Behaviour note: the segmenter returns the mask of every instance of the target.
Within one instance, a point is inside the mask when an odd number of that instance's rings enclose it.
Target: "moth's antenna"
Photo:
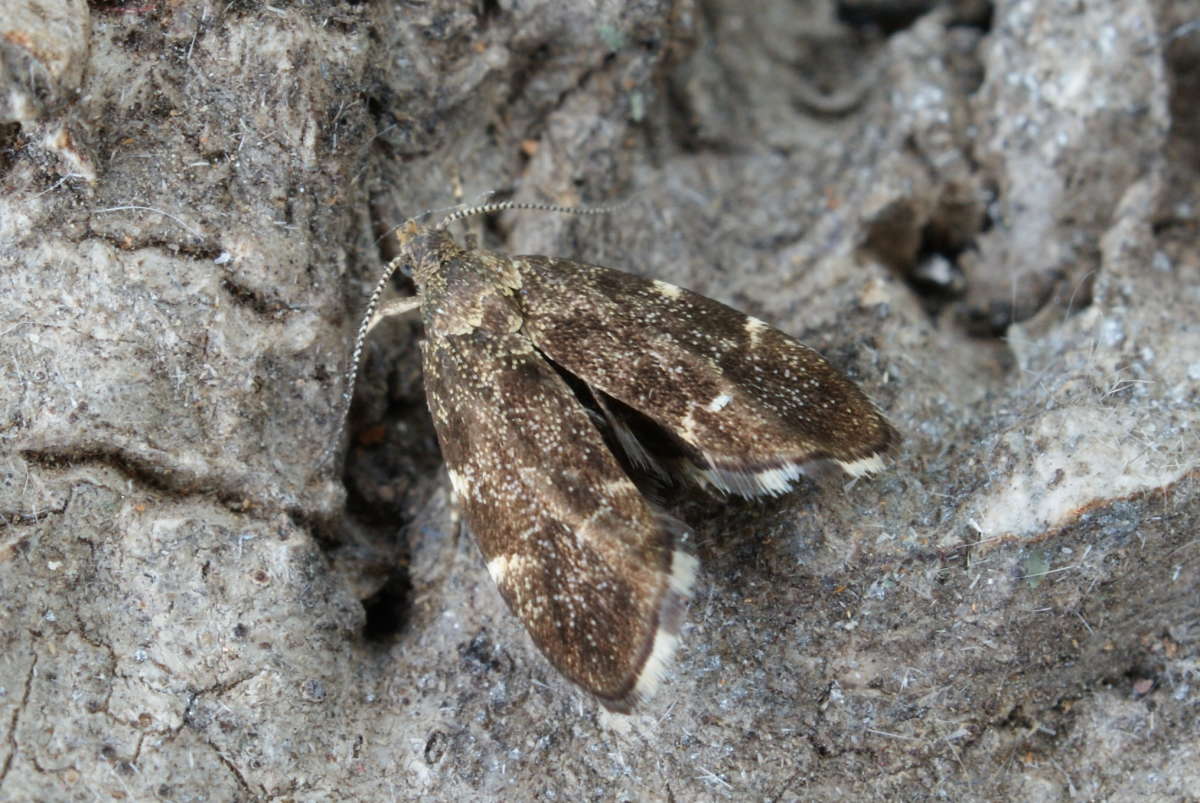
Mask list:
[[[376,322],[375,315],[380,299],[393,275],[402,263],[402,256],[397,256],[388,263],[373,290],[371,294],[355,338],[350,364],[346,376],[346,384],[340,400],[340,407],[333,441],[320,458],[318,466],[323,465],[336,447],[339,441],[348,416],[366,338]],[[389,314],[398,314],[417,307],[420,302],[417,296],[398,299],[387,307]]]
[[[447,216],[434,227],[438,230],[444,230],[452,223],[473,216],[509,210],[535,210],[577,215],[588,215],[609,214],[622,208],[625,204],[603,207],[569,207],[530,202],[502,201],[463,208]]]

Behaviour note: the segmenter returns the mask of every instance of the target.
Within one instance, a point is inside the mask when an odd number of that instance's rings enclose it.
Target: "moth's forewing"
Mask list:
[[[522,278],[517,293],[526,332],[540,351],[591,386],[643,414],[689,447],[696,463],[693,478],[745,496],[786,492],[807,463],[826,458],[854,475],[881,468],[880,456],[898,440],[897,433],[861,390],[813,350],[759,320],[686,289],[603,267],[535,255],[512,259]]]
[[[613,709],[623,711],[653,691],[676,643],[685,600],[695,574],[695,560],[684,548],[682,530],[652,510],[618,464],[586,409],[521,331],[502,281],[490,286],[476,280],[490,271],[485,263],[471,265],[471,253],[444,251],[437,256],[445,263],[418,273],[427,310],[423,360],[427,395],[446,465],[465,517],[501,593],[543,653],[558,670]],[[459,271],[477,271],[473,280],[458,281]]]

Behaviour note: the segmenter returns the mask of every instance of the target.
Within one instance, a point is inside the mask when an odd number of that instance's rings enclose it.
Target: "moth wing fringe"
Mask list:
[[[628,713],[654,696],[669,670],[680,641],[680,634],[688,600],[691,596],[699,565],[698,560],[685,543],[686,533],[680,523],[665,514],[659,514],[660,525],[674,532],[677,536],[667,583],[658,611],[658,626],[646,656],[628,694],[619,700],[601,700],[606,708],[617,713]]]

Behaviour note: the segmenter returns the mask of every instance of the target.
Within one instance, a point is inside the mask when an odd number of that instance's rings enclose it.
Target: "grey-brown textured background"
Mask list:
[[[1184,0],[970,0],[941,4],[919,0],[274,2],[15,0],[0,36],[0,799],[511,799],[1178,799],[1200,791],[1199,532],[1200,215],[1200,2]],[[677,282],[747,310],[818,347],[878,399],[907,438],[887,473],[849,487],[827,476],[772,504],[723,503],[684,492],[672,504],[694,526],[704,568],[674,673],[654,703],[630,719],[607,716],[550,670],[502,604],[468,538],[458,538],[422,394],[412,321],[388,323],[373,340],[354,409],[347,461],[318,464],[332,438],[348,345],[367,289],[389,251],[376,237],[408,216],[488,194],[574,205],[632,200],[610,217],[579,219],[523,213],[473,225],[491,248],[580,258]]]

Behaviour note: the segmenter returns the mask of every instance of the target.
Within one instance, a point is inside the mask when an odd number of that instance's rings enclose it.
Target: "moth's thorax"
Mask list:
[[[397,233],[401,259],[410,266],[420,296],[423,319],[428,334],[464,334],[480,329],[497,332],[514,332],[520,329],[523,317],[513,297],[521,283],[519,273],[508,259],[489,252],[467,250],[456,244],[446,232],[421,226],[410,221]]]

